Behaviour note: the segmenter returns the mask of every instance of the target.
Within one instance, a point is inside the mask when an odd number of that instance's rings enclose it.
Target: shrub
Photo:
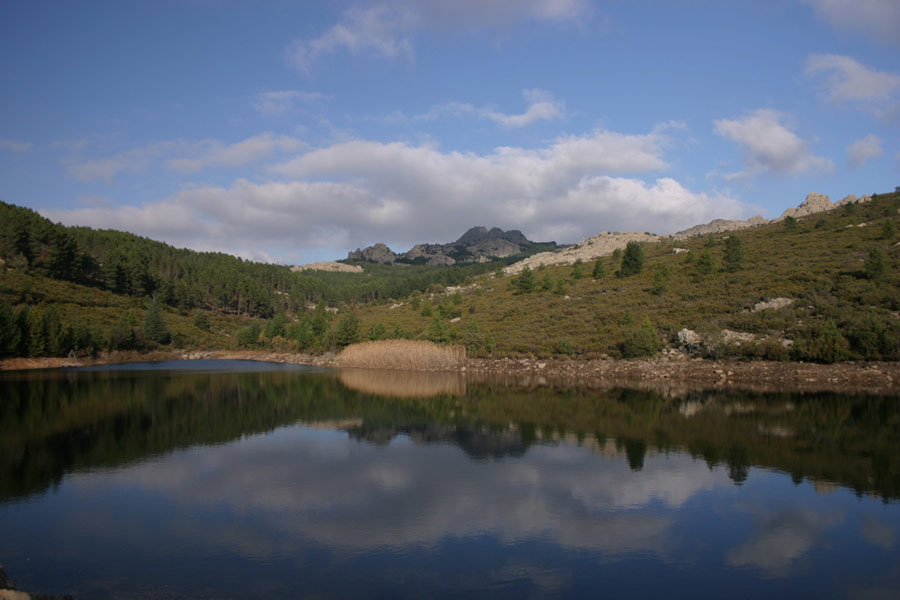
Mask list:
[[[536,288],[536,277],[527,264],[521,272],[519,276],[515,281],[515,289],[517,294],[523,294],[533,292]]]
[[[829,319],[824,326],[820,323],[811,324],[801,332],[792,349],[793,358],[816,362],[831,363],[846,359],[849,352],[849,343],[839,331],[834,321]]]
[[[597,258],[594,264],[592,275],[592,279],[601,279],[606,276],[606,268],[605,263],[602,258]]]
[[[789,216],[784,219],[784,225],[786,230],[790,231],[797,230],[798,222],[796,218],[792,216]],[[846,205],[849,206],[851,205]]]
[[[239,347],[252,347],[257,345],[262,329],[260,323],[255,321],[254,322],[238,331],[236,335],[236,342]]]
[[[708,250],[704,250],[697,258],[696,263],[696,268],[699,273],[704,275],[712,273],[715,269],[714,259]]]
[[[379,322],[370,325],[367,335],[368,340],[373,341],[383,340],[386,336],[386,328],[383,323]]]
[[[726,271],[733,272],[739,270],[742,266],[744,256],[743,243],[741,239],[735,235],[731,235],[725,240],[724,260]]]
[[[342,348],[358,341],[359,337],[359,331],[360,327],[359,320],[353,312],[346,312],[340,319],[337,324],[335,334],[335,343]]]
[[[640,327],[632,330],[627,334],[625,339],[621,346],[621,351],[624,358],[633,358],[645,356],[653,356],[659,349],[659,340],[657,331],[648,318],[645,318]]]
[[[644,254],[642,246],[637,242],[631,241],[627,243],[620,268],[616,275],[622,277],[638,274],[643,270],[644,262]]]
[[[897,228],[893,220],[889,218],[885,220],[882,226],[881,233],[881,238],[887,240],[892,240],[896,236],[897,232]]]
[[[209,317],[207,312],[202,310],[198,310],[194,312],[194,318],[193,320],[194,326],[203,331],[208,332],[210,331],[210,324]]]
[[[865,263],[865,273],[867,278],[871,280],[878,279],[883,276],[886,270],[886,263],[883,252],[877,247],[873,247],[870,251],[867,259]]]
[[[584,269],[582,260],[580,258],[575,261],[571,274],[572,279],[577,280],[584,278]]]

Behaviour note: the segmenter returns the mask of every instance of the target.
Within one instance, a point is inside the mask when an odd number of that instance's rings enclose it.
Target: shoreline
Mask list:
[[[522,386],[559,385],[580,386],[593,388],[630,385],[672,391],[686,391],[702,389],[728,389],[767,392],[787,391],[886,394],[900,394],[900,363],[872,362],[849,362],[829,364],[757,361],[723,361],[679,356],[633,360],[615,359],[596,359],[592,360],[513,358],[469,358],[459,370],[472,380]],[[338,368],[336,355],[317,355],[260,351],[192,350],[144,353],[124,352],[102,354],[95,358],[74,359],[62,358],[11,358],[0,361],[0,371],[27,370],[173,360],[221,359],[246,360]]]

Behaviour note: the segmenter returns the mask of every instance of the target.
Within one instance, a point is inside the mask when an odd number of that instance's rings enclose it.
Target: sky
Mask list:
[[[895,190],[900,175],[900,0],[418,0],[289,2],[285,0],[78,1],[4,0],[0,5],[0,198],[65,224],[124,230],[182,247],[229,252],[248,259],[289,264],[345,258],[348,251],[382,241],[399,252],[421,242],[452,242],[473,225],[520,230],[532,240],[573,243],[606,230],[670,233],[716,218],[775,217],[816,191],[834,199]]]

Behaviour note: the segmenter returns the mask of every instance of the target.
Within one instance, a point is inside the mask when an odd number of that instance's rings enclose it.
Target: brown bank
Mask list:
[[[605,388],[615,385],[657,388],[671,391],[715,388],[763,391],[829,391],[850,393],[893,394],[900,396],[900,363],[847,362],[827,365],[810,363],[749,361],[717,361],[679,356],[669,356],[661,358],[630,360],[515,359],[509,358],[463,359],[452,369],[465,372],[472,381],[490,381],[515,385],[572,385]],[[340,367],[340,356],[332,354],[319,355],[254,351],[173,351],[149,353],[117,352],[84,359],[48,358],[16,358],[0,361],[0,370],[35,369],[185,359],[224,359],[251,360],[325,367]],[[409,368],[401,362],[396,364],[397,369]]]

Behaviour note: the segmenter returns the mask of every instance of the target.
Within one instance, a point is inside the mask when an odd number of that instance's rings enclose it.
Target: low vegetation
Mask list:
[[[338,352],[359,342],[414,341],[460,346],[473,357],[567,356],[578,358],[653,356],[662,349],[680,347],[679,330],[693,330],[704,342],[690,349],[704,357],[829,362],[849,360],[900,360],[900,193],[875,195],[871,201],[785,222],[679,242],[638,243],[588,264],[541,266],[507,277],[502,268],[509,261],[454,267],[364,265],[365,273],[292,273],[284,267],[257,265],[229,257],[183,251],[121,232],[94,232],[54,225],[27,210],[0,204],[5,216],[26,220],[25,235],[3,220],[0,230],[0,356],[60,356],[116,350],[143,351],[172,348],[261,349],[288,352]],[[91,264],[91,240],[120,240],[120,254],[145,255],[152,285],[127,259],[128,285],[117,286],[116,272],[104,259]],[[226,293],[199,274],[224,268],[222,280],[245,281]],[[170,295],[181,280],[202,291],[188,303]],[[786,307],[755,310],[754,305],[777,297],[794,300]],[[265,292],[265,302],[253,300],[251,280]],[[69,276],[59,263],[82,265]],[[76,241],[74,264],[65,234]],[[166,268],[165,253],[171,253],[172,263]]]

